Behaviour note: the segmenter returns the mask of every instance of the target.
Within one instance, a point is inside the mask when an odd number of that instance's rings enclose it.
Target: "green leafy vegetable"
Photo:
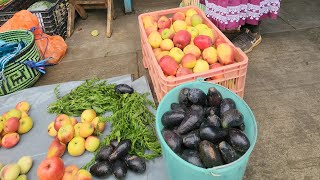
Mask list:
[[[75,89],[65,96],[61,97],[57,86],[54,91],[54,92],[58,100],[55,102],[50,104],[48,108],[48,113],[62,114],[66,114],[70,116],[80,116],[83,111],[87,109],[93,109],[100,115],[108,111],[114,111],[118,109],[118,102],[121,96],[114,91],[115,84],[106,84],[106,81],[100,81],[97,79],[91,79],[93,80],[88,80],[83,83]]]
[[[106,81],[101,81],[94,79],[85,82],[73,90],[68,94],[60,98],[59,95],[58,86],[54,91],[58,100],[50,105],[48,109],[49,112],[59,114],[63,113],[72,116],[79,116],[86,109],[92,108],[100,115],[108,111],[112,111],[112,116],[108,117],[100,117],[100,121],[112,123],[112,129],[109,135],[106,136],[101,142],[100,147],[109,144],[112,139],[116,139],[119,141],[122,139],[129,139],[132,143],[131,153],[147,159],[152,159],[161,155],[161,148],[156,136],[155,127],[155,116],[148,108],[148,107],[156,108],[153,102],[147,99],[147,94],[140,94],[136,92],[132,94],[117,94],[114,89],[116,85],[112,84],[106,84]],[[89,168],[94,162],[94,158],[83,167],[85,169]],[[95,154],[99,151],[98,149]]]

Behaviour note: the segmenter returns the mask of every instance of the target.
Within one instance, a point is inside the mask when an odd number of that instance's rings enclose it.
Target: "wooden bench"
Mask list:
[[[106,35],[108,38],[111,37],[112,31],[112,22],[114,15],[114,13],[113,0],[70,0],[71,5],[70,3],[68,22],[68,28],[67,33],[68,37],[70,37],[73,31],[74,27],[74,23],[75,13],[76,10],[82,19],[86,19],[88,16],[85,10],[86,9],[107,9],[107,24]]]

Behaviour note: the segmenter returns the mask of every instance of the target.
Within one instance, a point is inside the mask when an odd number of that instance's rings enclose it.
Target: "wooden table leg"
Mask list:
[[[82,19],[85,19],[89,16],[88,15],[84,9],[79,5],[76,3],[76,0],[70,0],[70,2],[74,7]]]
[[[73,5],[71,4],[69,4],[68,16],[67,29],[67,36],[68,38],[71,37],[72,34],[74,30],[74,26],[75,14],[75,9]]]
[[[112,26],[113,16],[112,18],[113,12],[113,0],[107,0],[107,30],[106,35],[108,38],[111,37],[112,31]]]

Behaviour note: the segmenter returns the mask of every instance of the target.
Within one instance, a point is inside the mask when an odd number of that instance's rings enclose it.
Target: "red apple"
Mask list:
[[[187,54],[182,58],[181,63],[182,67],[188,68],[191,69],[195,66],[197,60],[196,56],[190,53],[188,54]]]
[[[64,114],[61,114],[57,116],[54,123],[54,127],[57,132],[63,125],[69,124],[72,125],[72,121],[70,120],[69,116]]]
[[[184,67],[181,67],[177,70],[176,77],[184,76],[185,75],[192,74],[192,70]]]
[[[14,117],[9,118],[6,122],[5,120],[4,127],[4,131],[7,133],[11,133],[16,132],[19,128],[20,123],[18,118]]]
[[[61,180],[64,174],[64,164],[61,158],[57,157],[51,157],[53,158],[48,158],[42,161],[40,165],[38,166],[37,171],[38,180]]]
[[[220,74],[212,77],[210,78],[213,80],[220,79],[224,78],[223,72],[221,71],[217,72]],[[212,64],[208,67],[211,69],[213,69],[218,68],[223,66],[223,65],[219,63],[215,63],[213,64]]]
[[[184,13],[182,12],[178,12],[174,14],[172,18],[172,20],[173,22],[177,20],[180,20],[185,21],[185,17],[186,18]]]
[[[55,138],[51,143],[48,149],[47,158],[56,157],[61,157],[64,153],[66,149],[66,145],[64,143],[60,142],[61,141],[57,138]]]
[[[204,35],[200,35],[196,37],[195,37],[193,42],[194,42],[195,45],[202,51],[207,48],[211,46],[212,46],[212,39],[208,36]]]
[[[175,47],[177,47],[181,49],[182,49],[188,45],[189,43],[190,45],[191,39],[191,35],[188,31],[184,30],[181,30],[179,31],[174,35],[173,40]]]
[[[165,16],[161,16],[158,21],[158,28],[162,29],[169,28],[170,28],[171,24],[171,20],[167,17]]]
[[[164,56],[160,59],[159,64],[161,68],[165,75],[172,76],[174,76],[176,74],[177,70],[179,67],[178,63],[170,56],[166,55],[167,56]]]

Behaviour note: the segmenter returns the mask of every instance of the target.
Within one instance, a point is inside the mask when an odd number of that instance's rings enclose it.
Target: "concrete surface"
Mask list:
[[[258,141],[250,159],[245,178],[249,180],[280,179],[315,180],[320,179],[320,115],[319,111],[320,93],[320,44],[320,1],[306,0],[283,0],[280,14],[278,20],[267,20],[263,22],[261,30],[263,35],[262,44],[256,48],[249,55],[249,63],[245,91],[245,99],[252,109],[257,119],[259,130]],[[75,33],[67,41],[69,48],[68,53],[60,65],[48,68],[48,73],[42,77],[36,85],[41,85],[76,80],[81,80],[96,76],[104,78],[130,73],[136,78],[144,75],[148,75],[148,71],[143,68],[139,33],[137,17],[140,13],[177,7],[180,0],[133,0],[134,14],[123,15],[123,1],[115,1],[115,5],[117,17],[114,21],[113,34],[110,39],[104,38],[106,13],[102,11],[89,11],[89,17],[86,21],[81,20],[77,21]],[[100,34],[98,37],[91,37],[90,32],[95,29],[99,30]]]

